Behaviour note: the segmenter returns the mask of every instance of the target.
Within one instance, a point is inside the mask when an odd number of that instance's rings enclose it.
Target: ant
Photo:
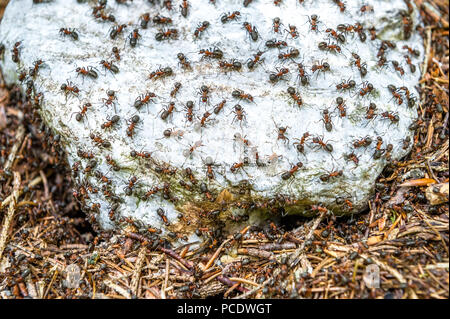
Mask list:
[[[271,40],[269,40],[265,42],[266,47],[271,48],[275,48],[286,47],[287,45],[288,44],[284,41],[273,39]]]
[[[303,138],[299,139],[295,138],[299,141],[298,142],[294,142],[293,145],[296,145],[297,152],[304,153],[304,145],[306,140],[310,135],[310,133],[309,132],[305,132],[302,137]]]
[[[323,182],[329,182],[330,180],[330,179],[339,177],[343,175],[343,171],[341,170],[337,170],[339,171],[333,171],[326,173],[328,174],[323,174],[320,176],[320,180]]]
[[[404,55],[404,57],[406,61],[406,62],[410,67],[410,69],[411,73],[415,73],[416,69],[416,66],[412,63],[411,59],[408,55]]]
[[[99,76],[98,75],[96,71],[94,71],[93,67],[87,66],[89,67],[77,67],[75,71],[78,73],[77,76],[81,74],[81,75],[86,76],[88,76],[94,79],[95,79]]]
[[[74,95],[77,96],[80,91],[73,83],[67,80],[67,83],[62,84],[60,88],[61,88],[61,90],[65,92],[66,96],[69,92],[70,93]]]
[[[348,161],[353,161],[356,166],[358,166],[359,160],[359,159],[355,153],[353,151],[352,153],[346,154],[344,154],[344,158]]]
[[[304,65],[301,63],[297,63],[297,67],[298,73],[297,78],[299,78],[302,85],[306,86],[309,82],[309,77],[306,72],[305,69]]]
[[[329,44],[325,42],[321,42],[318,44],[318,48],[321,50],[324,50],[337,52],[340,53],[341,51],[341,50],[340,46],[333,44]]]
[[[234,106],[234,111],[231,112],[235,114],[235,116],[232,122],[233,123],[236,119],[240,121],[240,125],[242,125],[242,121],[245,117],[245,113],[246,114],[242,107],[238,104]]]
[[[40,59],[33,62],[33,68],[30,68],[29,70],[29,74],[31,77],[35,77],[38,74],[39,68],[44,62]]]
[[[213,160],[209,155],[207,158],[206,156],[205,164],[207,168],[206,173],[207,178],[210,179],[214,179],[215,177],[214,171],[213,170],[213,166],[215,165]]]
[[[63,36],[69,36],[74,40],[78,40],[79,35],[78,34],[76,30],[77,29],[65,28],[60,28],[59,33]]]
[[[379,136],[378,135],[377,140],[376,149],[373,155],[374,160],[375,159],[379,159],[384,152],[385,151],[381,149],[383,142],[382,138]]]
[[[145,14],[141,15],[140,20],[140,24],[141,28],[146,29],[147,29],[148,25],[148,23],[150,20],[150,14],[148,13],[143,13]]]
[[[191,158],[194,151],[200,147],[204,146],[201,140],[197,141],[193,144],[188,146],[190,148],[183,151],[183,155],[187,158]]]
[[[279,81],[285,75],[289,73],[289,70],[286,68],[277,69],[279,68],[276,69],[277,73],[271,73],[269,76],[269,78],[270,82],[275,83]]]
[[[137,115],[135,115],[126,123],[130,125],[127,128],[127,136],[131,137],[131,138],[133,137],[135,128],[140,119],[141,118]]]
[[[219,63],[219,67],[224,70],[226,71],[228,70],[235,71],[239,71],[242,67],[242,63],[234,59],[228,62],[226,61],[220,61]]]
[[[185,173],[186,175],[189,179],[191,183],[195,185],[197,182],[197,181],[194,176],[191,168],[187,167],[185,170]]]
[[[172,0],[164,0],[163,5],[167,10],[171,11],[173,7]]]
[[[235,140],[239,140],[244,145],[248,147],[251,145],[250,141],[244,137],[242,137],[242,135],[238,132],[234,134],[234,136]]]
[[[223,108],[225,105],[227,101],[225,99],[220,102],[220,103],[215,106],[213,111],[216,115],[220,113],[220,112]]]
[[[294,48],[285,53],[281,53],[278,55],[278,59],[282,60],[291,59],[299,56],[299,50],[295,48]]]
[[[405,45],[401,48],[407,50],[410,54],[415,56],[418,57],[420,56],[420,51],[417,49],[413,49],[410,47],[406,45]]]
[[[329,210],[325,207],[320,205],[320,204],[318,205],[311,205],[311,211],[315,212],[318,211],[316,212],[327,213],[328,211]]]
[[[365,42],[365,41],[367,37],[364,31],[363,30],[363,26],[358,22],[354,25],[353,30],[358,33],[359,37],[361,42]]]
[[[192,122],[193,120],[193,113],[194,105],[193,101],[187,101],[186,104],[185,108],[186,110],[186,117],[187,121]]]
[[[275,17],[273,20],[273,32],[278,33],[280,32],[280,26],[282,25],[281,21],[279,17]]]
[[[371,27],[368,29],[371,36],[371,41],[373,41],[377,38],[376,29],[376,28],[372,26],[373,27]]]
[[[202,21],[204,22],[200,23],[194,32],[194,37],[197,38],[209,27],[210,23],[207,21]]]
[[[208,103],[209,95],[208,97],[209,89],[206,85],[202,85],[198,94],[201,95],[201,101],[206,104]]]
[[[123,25],[114,26],[110,32],[110,34],[109,34],[111,39],[115,39],[127,26],[126,24],[121,24]]]
[[[138,179],[137,178],[136,176],[133,176],[129,179],[128,184],[125,188],[124,186],[124,191],[125,195],[130,196],[132,195],[133,189],[136,184]]]
[[[372,142],[372,138],[368,136],[367,136],[363,138],[362,139],[353,141],[353,143],[352,143],[354,148],[364,147],[368,147]]]
[[[391,112],[386,111],[380,114],[383,118],[388,119],[392,122],[390,123],[397,123],[399,120],[399,115]]]
[[[333,146],[331,144],[324,142],[323,138],[318,136],[317,137],[313,137],[312,141],[313,143],[318,145],[319,147],[331,153],[333,150]]]
[[[201,54],[203,55],[201,59],[205,58],[209,58],[220,59],[223,57],[223,53],[220,49],[216,48],[212,49],[200,49],[199,54]]]
[[[112,50],[113,53],[117,61],[119,61],[121,59],[119,49],[117,47],[113,47]]]
[[[310,24],[310,30],[315,31],[317,32],[318,30],[318,21],[319,23],[318,16],[315,14],[314,14],[309,17],[308,15],[308,20]]]
[[[290,23],[288,27],[289,29],[290,30],[285,30],[291,35],[292,39],[293,37],[294,39],[299,37],[299,32],[298,34],[297,27],[294,25],[290,25]]]
[[[346,113],[345,102],[342,97],[337,97],[336,100],[337,105],[336,108],[338,108],[340,116],[341,117],[345,117],[346,115]]]
[[[311,68],[311,70],[313,73],[317,71],[318,71],[318,75],[321,72],[329,71],[330,70],[330,66],[328,62],[319,62],[318,64],[314,64]]]
[[[151,157],[152,152],[143,151],[140,152],[133,150],[130,152],[130,156],[133,158],[139,157],[145,159],[150,159]]]
[[[303,163],[301,162],[299,162],[293,166],[289,171],[284,172],[281,176],[281,177],[283,180],[287,180],[293,176],[303,165]]]
[[[170,95],[172,98],[176,98],[175,97],[180,89],[182,85],[180,82],[176,82],[174,85],[174,87],[170,93]]]
[[[76,115],[75,120],[76,118],[76,121],[80,122],[86,114],[87,110],[92,106],[92,104],[88,102],[84,104],[80,112],[75,113]]]
[[[228,22],[232,20],[237,20],[239,18],[240,14],[240,12],[239,11],[235,11],[232,13],[224,13],[220,18],[220,19],[223,24]]]
[[[181,11],[181,15],[186,18],[188,14],[188,12],[189,4],[187,0],[182,0],[182,4],[180,5]]]
[[[175,103],[171,101],[167,107],[168,108],[163,109],[161,114],[160,117],[162,120],[166,120],[172,114],[175,109]]]
[[[364,5],[360,8],[359,12],[360,10],[360,13],[373,12],[374,12],[374,10],[373,6],[369,5]]]
[[[208,118],[211,114],[210,112],[206,111],[203,115],[201,119],[200,125],[202,126],[200,127],[204,127],[207,121],[209,121]]]
[[[342,90],[342,91],[353,88],[356,86],[356,82],[354,80],[350,80],[344,81],[336,85],[336,89],[338,90]]]
[[[323,116],[321,120],[322,121],[324,122],[326,130],[329,132],[332,130],[332,125],[331,118],[327,109],[324,109],[322,113]]]
[[[94,154],[91,152],[83,151],[82,149],[78,149],[77,154],[80,158],[87,159],[92,159],[94,158]]]
[[[398,106],[399,104],[400,106],[403,102],[403,99],[401,95],[398,92],[398,90],[394,85],[390,84],[392,85],[388,85],[388,88],[391,92],[393,96],[393,98],[397,99]],[[409,91],[408,92],[409,94]]]
[[[143,198],[146,200],[148,199],[155,194],[160,191],[160,188],[156,186],[155,186],[144,194]]]
[[[277,141],[280,140],[280,139],[285,141],[285,143],[288,142],[289,144],[289,138],[285,135],[288,128],[289,127],[280,126],[280,127],[276,124],[274,120],[273,120],[276,127],[277,135]]]
[[[163,133],[164,137],[169,138],[174,136],[177,137],[181,138],[184,134],[184,131],[180,130],[178,130],[167,128],[169,129],[164,130]]]
[[[183,53],[179,53],[178,52],[177,57],[179,61],[179,64],[185,69],[191,69],[191,67],[190,63],[186,57]]]
[[[242,162],[235,163],[230,167],[230,171],[234,174],[236,174],[238,170],[243,168],[243,166],[248,165],[249,161],[247,157],[246,156]]]
[[[377,107],[375,103],[371,102],[369,105],[369,106],[366,111],[366,119],[370,119],[369,120],[374,118],[378,115],[375,114],[375,111]]]
[[[257,53],[253,55],[253,59],[251,58],[250,57],[247,61],[247,66],[249,69],[253,69],[256,65],[258,62],[262,61],[261,58],[261,57],[264,52],[260,51],[257,52]]]
[[[140,109],[143,105],[147,105],[148,103],[153,102],[152,98],[156,97],[156,94],[152,92],[148,92],[146,93],[141,95],[137,97],[134,103],[134,107],[137,109]]]
[[[359,92],[359,96],[363,97],[367,94],[371,92],[372,92],[373,88],[374,89],[372,84],[367,81],[366,81],[361,84],[363,85]]]
[[[253,97],[253,96],[240,90],[235,90],[232,92],[232,96],[235,98],[237,98],[249,101],[250,102],[254,102]]]
[[[117,100],[117,96],[116,98],[115,93],[113,90],[107,90],[106,93],[108,97],[109,98],[102,98],[102,103],[103,101],[104,105],[108,107],[108,106],[113,105],[115,108],[115,100]]]
[[[112,61],[110,62],[103,60],[101,60],[100,63],[103,67],[113,73],[117,73],[119,72],[119,68],[115,65],[114,65]]]
[[[155,35],[155,39],[158,41],[160,41],[168,39],[176,39],[178,36],[178,30],[173,28],[165,30],[162,30]]]
[[[158,24],[171,24],[173,22],[171,18],[158,15],[157,15],[152,19],[153,23]]]
[[[173,72],[172,68],[168,67],[166,67],[163,69],[161,68],[157,70],[150,73],[149,78],[150,79],[156,80],[162,78],[169,76],[173,74]]]
[[[355,61],[352,62],[356,65],[360,72],[361,76],[363,76],[364,77],[367,73],[367,64],[365,63],[361,64],[361,60],[359,55],[355,53],[352,53],[352,55],[355,60]]]
[[[107,116],[107,122],[103,123],[101,126],[102,129],[110,128],[120,120],[120,117],[118,115],[114,115],[112,118],[108,118]]]
[[[404,74],[405,73],[403,68],[399,66],[399,62],[394,60],[390,62],[392,63],[392,64],[395,70],[395,71],[399,72],[402,77]]]
[[[90,136],[91,139],[99,146],[101,146],[107,148],[111,147],[111,143],[110,142],[103,139],[99,136],[94,134],[95,133],[91,133]]]
[[[388,144],[385,150],[384,156],[386,160],[386,161],[390,162],[392,158],[391,157],[391,153],[393,149],[393,144]]]
[[[255,26],[253,26],[249,23],[244,21],[243,26],[246,30],[253,41],[257,41],[258,39],[258,32]]]
[[[342,1],[338,0],[333,0],[333,1],[339,8],[340,12],[344,12],[346,8],[345,4]]]
[[[302,99],[294,87],[288,87],[287,92],[299,107],[302,106],[303,102]]]
[[[330,36],[336,39],[342,43],[346,42],[344,41],[346,40],[344,35],[342,34],[338,34],[334,29],[330,28],[328,28],[327,30],[326,28],[326,33],[329,33],[329,37]]]

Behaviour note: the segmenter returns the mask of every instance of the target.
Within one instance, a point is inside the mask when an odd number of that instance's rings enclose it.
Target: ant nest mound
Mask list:
[[[94,222],[104,229],[129,228],[163,238],[189,240],[254,216],[277,216],[296,213],[310,215],[326,210],[339,214],[357,213],[364,209],[374,189],[376,178],[386,166],[406,155],[410,150],[417,111],[417,86],[424,54],[422,39],[415,28],[421,23],[415,6],[407,0],[335,1],[222,0],[218,1],[154,1],[11,0],[5,12],[0,31],[0,64],[6,83],[18,84],[64,149],[75,180],[74,195]]]

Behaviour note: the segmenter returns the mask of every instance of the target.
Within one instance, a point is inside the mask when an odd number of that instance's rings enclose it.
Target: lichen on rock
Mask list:
[[[55,0],[37,4],[30,0],[12,0],[7,7],[0,28],[0,42],[4,48],[0,58],[0,66],[7,83],[19,83],[46,123],[61,138],[77,184],[76,191],[87,212],[105,229],[126,225],[131,220],[143,228],[152,227],[172,236],[190,236],[201,226],[242,218],[252,212],[311,215],[324,208],[339,215],[363,211],[374,188],[375,180],[387,164],[406,155],[410,151],[412,132],[409,128],[416,118],[416,89],[424,53],[421,37],[414,31],[420,17],[409,1],[372,0],[362,7],[359,2],[347,1],[345,8],[332,1],[279,1],[278,6],[272,0],[238,1],[99,1]]]

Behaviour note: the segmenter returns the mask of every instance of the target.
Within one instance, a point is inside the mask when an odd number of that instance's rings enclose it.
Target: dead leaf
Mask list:
[[[369,237],[367,241],[367,245],[372,246],[370,245],[374,245],[382,241],[383,237],[384,236],[371,236],[373,237]]]

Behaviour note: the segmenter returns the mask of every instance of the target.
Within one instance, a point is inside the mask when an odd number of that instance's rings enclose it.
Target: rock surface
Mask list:
[[[134,219],[140,226],[151,226],[171,235],[179,234],[191,236],[198,227],[236,218],[252,211],[267,211],[278,214],[296,213],[313,214],[324,206],[337,214],[354,213],[362,210],[373,191],[375,180],[389,161],[401,158],[410,151],[412,132],[409,128],[416,118],[415,90],[423,57],[422,38],[414,31],[420,17],[407,1],[371,0],[363,8],[359,2],[348,1],[343,11],[334,1],[278,1],[217,1],[216,5],[206,1],[91,1],[57,0],[36,4],[31,0],[12,0],[7,7],[0,29],[1,56],[0,64],[6,83],[19,83],[52,131],[60,136],[76,178],[78,198],[104,229],[110,229]]]

